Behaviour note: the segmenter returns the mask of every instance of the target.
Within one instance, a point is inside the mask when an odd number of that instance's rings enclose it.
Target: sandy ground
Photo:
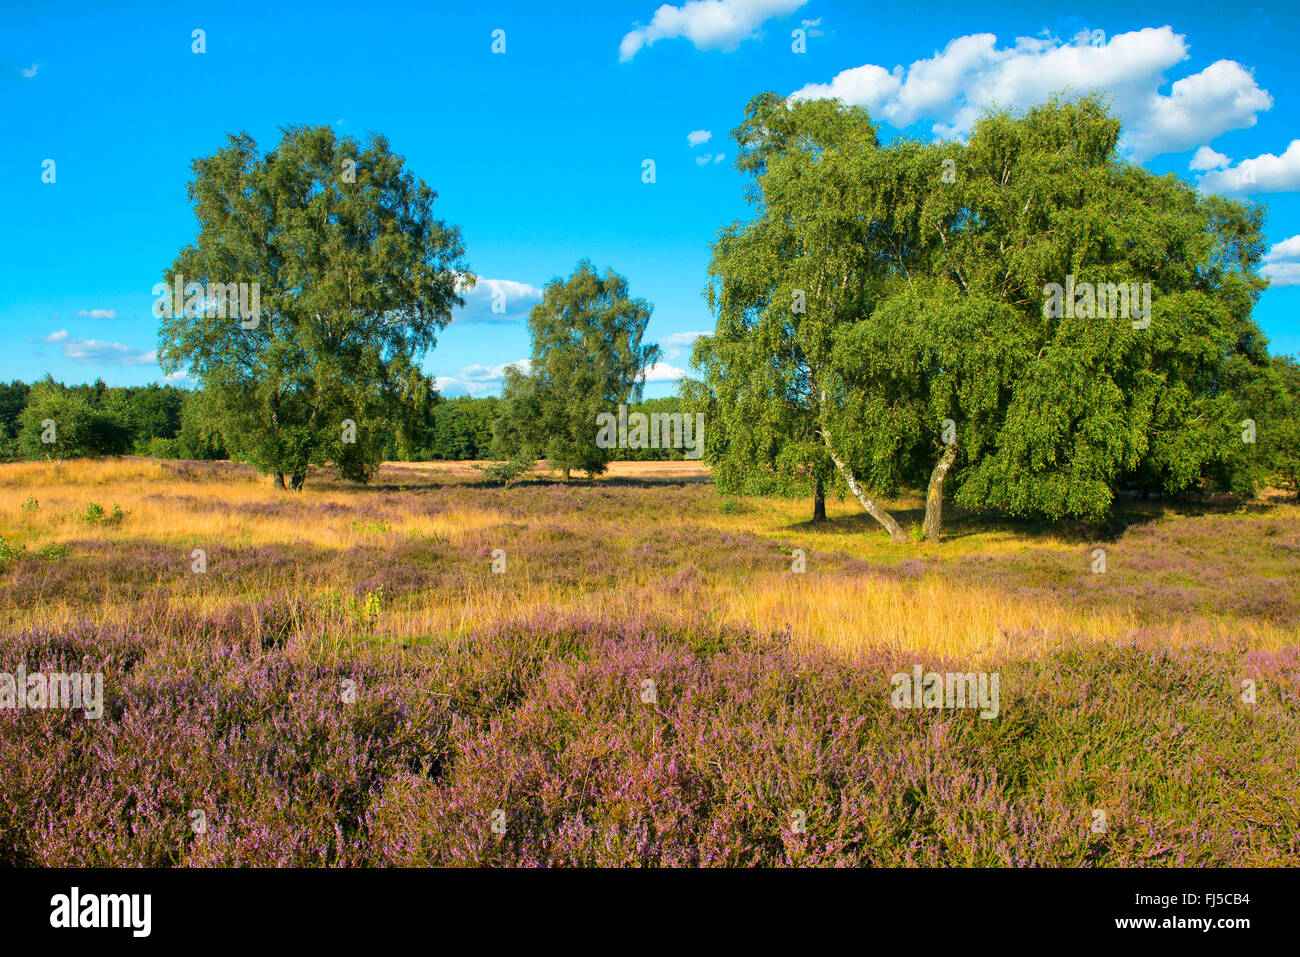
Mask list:
[[[679,460],[651,462],[610,462],[609,470],[596,481],[625,480],[674,483],[707,481],[710,475],[708,467],[700,461]],[[491,464],[487,462],[461,461],[434,461],[430,462],[385,462],[382,467],[386,475],[394,477],[401,473],[416,475],[432,475],[439,474],[469,477],[482,477],[472,466]],[[538,477],[557,478],[559,473],[549,472],[544,462],[533,470]],[[573,481],[586,481],[583,473],[576,473]]]

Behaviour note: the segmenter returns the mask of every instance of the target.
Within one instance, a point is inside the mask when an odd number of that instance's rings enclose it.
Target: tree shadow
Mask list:
[[[1267,515],[1283,502],[1271,500],[1242,500],[1225,496],[1210,499],[1168,498],[1143,500],[1124,495],[1118,498],[1108,515],[1095,519],[1065,519],[1057,520],[1021,518],[987,510],[967,510],[950,505],[944,508],[942,540],[953,541],[1002,532],[1032,541],[1051,539],[1077,544],[1118,541],[1130,528],[1172,517],[1193,518],[1214,515],[1248,514]],[[885,532],[866,511],[855,514],[816,521],[809,519],[787,525],[785,530],[806,533]],[[890,513],[904,530],[924,522],[924,507],[891,508]]]

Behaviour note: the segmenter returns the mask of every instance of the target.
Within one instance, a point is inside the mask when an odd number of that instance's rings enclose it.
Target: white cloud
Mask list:
[[[1244,195],[1259,192],[1283,192],[1300,190],[1300,139],[1294,139],[1281,157],[1268,152],[1223,169],[1211,171],[1197,180],[1203,191],[1228,195]]]
[[[464,367],[449,375],[434,375],[435,386],[443,395],[450,396],[468,395],[481,396],[498,391],[502,386],[506,369],[512,366],[527,374],[530,370],[531,364],[529,359],[525,358],[514,362],[493,366],[473,364]],[[662,361],[653,364],[645,369],[647,383],[672,382],[686,375],[686,371]],[[695,335],[700,333],[685,333],[678,336]]]
[[[1294,261],[1300,261],[1300,235],[1297,235],[1274,245],[1264,257],[1265,262]]]
[[[1261,268],[1260,274],[1271,281],[1273,287],[1285,287],[1300,286],[1300,263],[1292,262],[1267,265]]]
[[[116,319],[117,315],[116,311],[111,309],[93,309],[91,310],[80,310],[76,313],[76,317],[96,319]]]
[[[712,133],[708,130],[701,129],[690,132],[687,136],[688,142],[691,147],[695,147],[701,145],[711,139]]]
[[[43,342],[61,344],[63,354],[66,358],[83,363],[96,363],[112,365],[135,366],[153,365],[157,363],[157,350],[143,350],[121,343],[71,337],[66,330],[59,330],[44,337]]]
[[[533,306],[542,301],[543,291],[526,283],[503,279],[480,278],[472,291],[464,291],[458,283],[457,290],[466,302],[465,307],[453,309],[453,323],[513,322],[525,320]]]
[[[1153,94],[1150,101],[1150,111],[1129,134],[1128,144],[1136,157],[1144,157],[1179,151],[1228,131],[1252,127],[1257,123],[1257,113],[1270,110],[1274,102],[1270,94],[1258,86],[1252,74],[1234,60],[1219,60],[1198,73],[1174,82],[1169,97]]]
[[[26,78],[34,78],[37,74],[39,68],[38,64],[33,63],[31,67],[27,68],[22,68],[20,71],[22,76]]]
[[[620,61],[629,61],[643,48],[663,39],[687,38],[699,50],[718,49],[731,52],[745,40],[757,37],[761,26],[768,19],[789,14],[803,6],[808,0],[689,0],[679,7],[665,3],[657,8],[649,25],[638,25],[624,36],[620,44]]]
[[[1080,33],[1067,42],[1053,36],[1017,38],[1011,47],[998,48],[996,35],[986,33],[956,37],[932,57],[888,70],[873,63],[844,70],[827,83],[809,83],[791,95],[796,99],[836,97],[852,105],[865,106],[874,117],[901,129],[927,119],[936,137],[963,137],[986,108],[997,106],[1019,110],[1046,100],[1052,93],[1106,92],[1124,125],[1125,149],[1135,160],[1191,148],[1226,131],[1254,126],[1259,112],[1270,109],[1274,100],[1238,62],[1220,59],[1196,74],[1173,82],[1168,96],[1160,93],[1168,70],[1189,57],[1185,38],[1167,26],[1119,34],[1107,40],[1100,31]]]
[[[1215,169],[1221,169],[1231,164],[1231,158],[1204,145],[1197,150],[1189,164],[1189,169],[1195,172],[1203,172]]]
[[[507,368],[512,366],[527,374],[530,369],[530,360],[526,358],[495,366],[486,366],[479,364],[471,364],[450,375],[434,377],[436,388],[445,395],[482,395],[495,391],[501,387]]]
[[[673,333],[660,340],[659,344],[666,359],[677,359],[684,355],[694,344],[699,337],[712,335],[708,332],[698,331],[690,331],[686,332]]]
[[[645,383],[673,382],[686,375],[686,371],[661,361],[653,364],[645,369]]]
[[[179,369],[171,373],[163,375],[159,381],[165,383],[182,387],[190,388],[198,385],[197,381],[189,375],[188,369]]]
[[[1296,235],[1274,245],[1264,256],[1265,264],[1260,271],[1262,275],[1270,279],[1274,287],[1300,286],[1300,235]]]

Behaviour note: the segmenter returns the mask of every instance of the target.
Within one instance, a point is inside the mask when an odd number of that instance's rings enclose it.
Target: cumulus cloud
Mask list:
[[[494,366],[475,364],[468,365],[449,375],[438,375],[434,377],[435,386],[442,394],[450,396],[464,395],[479,396],[498,390],[502,385],[507,367],[514,367],[526,374],[530,371],[530,360],[526,358]]]
[[[690,132],[687,136],[688,142],[691,147],[695,147],[701,145],[711,139],[712,133],[708,130],[701,129]]]
[[[458,323],[511,322],[525,320],[533,306],[542,301],[543,290],[526,283],[503,279],[479,278],[473,290],[465,291],[458,282],[457,291],[466,301],[465,307],[453,309],[452,321]]]
[[[174,385],[179,387],[190,388],[197,386],[198,384],[197,380],[190,376],[188,369],[179,369],[173,372],[164,375],[158,380],[162,383]]]
[[[1227,131],[1251,127],[1256,124],[1258,113],[1271,109],[1274,101],[1270,94],[1258,86],[1252,74],[1234,60],[1218,60],[1198,73],[1174,82],[1169,97],[1156,94],[1151,97],[1149,114],[1140,117],[1127,141],[1136,158],[1183,150]]]
[[[645,369],[645,383],[673,382],[686,375],[686,371],[662,361],[653,364]]]
[[[664,4],[657,8],[649,25],[638,25],[624,36],[620,44],[620,61],[630,61],[641,49],[663,39],[686,38],[699,50],[719,49],[728,52],[734,50],[745,40],[759,37],[761,25],[769,19],[791,13],[803,6],[808,0],[690,0],[680,6]]]
[[[96,319],[116,319],[117,315],[116,311],[111,309],[92,309],[90,310],[80,310],[76,313],[76,317]]]
[[[144,350],[122,343],[72,337],[66,330],[59,330],[46,336],[42,341],[59,345],[65,357],[77,362],[129,366],[141,366],[157,364],[157,350]]]
[[[34,78],[37,74],[39,68],[38,64],[33,63],[30,68],[23,68],[20,70],[21,74],[24,78]]]
[[[1166,26],[1122,33],[1107,39],[1101,31],[1081,32],[1068,41],[1052,36],[1018,37],[1011,46],[998,48],[996,35],[985,33],[956,37],[932,57],[888,69],[871,63],[843,71],[826,83],[809,83],[791,95],[794,99],[835,98],[868,108],[873,117],[901,129],[927,119],[936,137],[963,137],[986,108],[996,106],[1022,110],[1062,91],[1078,94],[1094,91],[1107,93],[1124,125],[1124,149],[1136,160],[1191,148],[1229,130],[1254,126],[1258,113],[1272,108],[1273,96],[1258,86],[1251,72],[1233,60],[1219,60],[1197,73],[1173,82],[1168,96],[1160,92],[1169,70],[1189,57],[1185,38]]]
[[[1273,245],[1264,258],[1264,264],[1260,271],[1262,275],[1270,279],[1274,287],[1300,286],[1300,234]]]
[[[665,359],[679,359],[691,349],[698,338],[712,334],[700,331],[690,331],[671,334],[658,341]]]
[[[1216,169],[1222,169],[1231,163],[1231,158],[1208,147],[1203,145],[1197,150],[1189,164],[1189,169],[1195,172],[1203,172]]]
[[[695,157],[696,164],[701,166],[720,162],[725,158],[725,154],[721,153],[716,154],[704,153]]]
[[[1243,160],[1235,165],[1213,170],[1197,180],[1200,187],[1203,191],[1225,195],[1246,195],[1258,192],[1286,192],[1300,190],[1300,139],[1294,139],[1281,156],[1269,153]]]

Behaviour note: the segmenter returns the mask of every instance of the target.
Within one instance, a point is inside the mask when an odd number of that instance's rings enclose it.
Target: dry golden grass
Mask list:
[[[543,609],[611,617],[648,617],[700,627],[746,626],[762,632],[787,631],[798,641],[852,654],[873,646],[968,658],[1009,650],[1037,654],[1066,641],[1116,641],[1141,627],[1133,613],[1026,598],[994,588],[961,587],[931,572],[916,579],[805,575],[775,572],[746,576],[709,575],[670,592],[663,588],[662,571],[632,564],[619,569],[616,582],[558,583],[542,574],[545,558],[514,557],[508,576],[482,575],[449,587],[425,588],[384,599],[369,639],[408,642],[461,636],[488,622],[516,619]],[[240,546],[303,544],[325,551],[384,541],[386,535],[445,539],[454,547],[470,550],[498,527],[543,528],[560,518],[550,514],[511,515],[492,507],[453,506],[438,499],[441,483],[481,479],[468,463],[386,463],[379,480],[386,489],[428,486],[421,495],[384,495],[383,508],[391,530],[377,537],[353,519],[364,492],[335,482],[310,483],[301,493],[276,492],[267,479],[232,470],[207,479],[179,478],[168,463],[138,459],[0,465],[0,535],[36,550],[44,545],[97,539],[182,544],[198,540]],[[810,527],[807,501],[748,499],[742,512],[729,515],[715,509],[655,514],[651,519],[663,527],[686,526],[787,541],[795,528],[819,550],[884,563],[929,556],[947,560],[975,552],[1002,556],[1029,548],[1025,536],[1003,529],[967,534],[941,545],[918,543],[895,546],[868,527],[845,521]],[[1265,622],[1202,618],[1166,622],[1169,642],[1234,643],[1272,650],[1297,641],[1288,630]],[[92,606],[53,593],[34,607],[6,608],[4,625],[60,627],[73,620],[140,623],[133,604],[106,598]],[[156,597],[172,608],[215,613],[232,602],[296,594],[328,595],[332,588],[304,580],[296,589],[248,580],[237,591],[183,591],[153,582]],[[708,473],[698,462],[616,463],[599,482],[703,482]],[[128,510],[129,518],[121,527],[89,527],[75,516],[91,501]],[[277,501],[340,506],[317,520],[258,511]],[[1031,546],[1051,551],[1079,548],[1075,541],[1038,533]],[[828,502],[831,518],[847,519],[861,515],[855,502]],[[351,623],[340,617],[336,634],[346,637]],[[38,498],[39,511],[21,509],[28,497]],[[902,498],[889,504],[903,510],[918,503]],[[616,542],[626,530],[611,526],[607,537]],[[1282,505],[1298,525],[1300,510]]]
[[[22,533],[31,547],[90,538],[177,543],[199,540],[248,546],[303,543],[322,549],[345,549],[368,539],[366,528],[354,526],[352,517],[345,513],[306,524],[295,518],[257,512],[268,503],[280,500],[335,504],[347,508],[355,504],[356,492],[349,488],[308,485],[299,493],[273,492],[267,479],[256,480],[241,473],[211,481],[179,481],[164,463],[149,459],[75,460],[60,464],[20,463],[0,465],[0,535]],[[452,509],[434,514],[421,513],[412,499],[409,508],[395,507],[395,516],[404,534],[423,538],[443,537],[460,544],[472,532],[500,524],[507,519],[498,510]],[[122,526],[88,526],[76,517],[93,501],[108,509],[117,504],[129,513],[130,521]],[[215,502],[244,509],[235,522],[228,513],[210,507]],[[20,507],[29,496],[37,498],[40,510],[28,516]]]

